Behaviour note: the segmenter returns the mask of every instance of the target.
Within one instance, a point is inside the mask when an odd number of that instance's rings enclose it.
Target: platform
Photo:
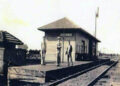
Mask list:
[[[52,76],[53,71],[61,70],[62,73],[63,69],[71,68],[74,67],[79,66],[84,64],[88,64],[92,62],[90,61],[86,61],[82,62],[84,61],[80,61],[78,62],[74,62],[74,65],[73,66],[69,66],[69,68],[66,62],[64,63],[60,63],[62,64],[58,67],[57,67],[55,62],[49,62],[45,65],[39,65],[41,64],[35,65],[31,65],[23,66],[15,67],[11,67],[8,69],[9,77],[10,79],[14,79],[27,80],[28,78],[31,79],[29,78],[33,79],[28,81],[31,81],[45,83],[47,81],[49,81],[48,78],[54,78],[53,74]],[[52,73],[49,75],[47,74]],[[45,79],[46,78],[48,79]]]
[[[68,68],[67,63],[62,63],[60,67],[57,67],[55,63],[49,63],[44,66],[42,65],[30,65],[26,66],[14,67],[10,67],[8,70],[8,78],[11,80],[18,80],[27,82],[40,83],[52,82],[56,80],[60,79],[64,77],[66,77],[70,75],[78,72],[93,66],[99,63],[96,61],[92,62],[94,61],[80,61],[78,62],[74,62],[74,65],[73,66],[69,66]]]

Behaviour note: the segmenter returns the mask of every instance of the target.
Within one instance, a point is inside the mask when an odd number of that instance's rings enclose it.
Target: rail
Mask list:
[[[51,86],[55,86],[67,80],[75,77],[82,74],[94,69],[101,66],[102,65],[109,63],[111,61],[108,61],[97,65],[84,70],[76,73],[68,76],[69,77],[65,77],[56,81],[52,82],[47,85]]]
[[[114,62],[113,65],[112,63],[110,67],[105,70],[103,70],[105,71],[100,74],[99,75],[97,78],[90,82],[87,86],[92,86],[97,82],[99,78],[103,76],[107,71],[110,71],[108,70],[114,66],[114,65],[118,63],[118,61]]]

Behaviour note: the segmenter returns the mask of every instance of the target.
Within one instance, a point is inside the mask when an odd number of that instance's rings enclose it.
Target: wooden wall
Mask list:
[[[85,52],[87,55],[89,52],[89,39],[85,36],[80,33],[76,33],[76,52],[79,53],[83,53],[81,51],[82,41],[85,41],[85,47],[86,45]]]
[[[0,48],[0,74],[3,74],[3,67],[4,63],[3,58],[4,60],[3,56],[4,58],[4,48]]]
[[[72,57],[74,62],[77,55],[75,54],[77,53],[81,54],[85,54],[86,59],[89,59],[90,49],[90,45],[92,49],[92,47],[93,46],[89,44],[90,42],[90,38],[86,35],[79,32],[70,32],[72,35],[73,36],[64,36],[64,51],[63,48],[63,39],[61,39],[62,48],[61,51],[61,62],[63,59],[63,52],[64,54],[64,61],[67,61],[67,57],[65,53],[68,45],[68,40],[70,40],[73,48]],[[46,34],[45,32],[47,46],[46,59],[46,60],[55,61],[57,60],[57,48],[58,38],[56,37],[60,36],[61,33],[59,32],[47,32]],[[85,41],[85,52],[83,53],[81,50],[82,48],[78,46],[82,46],[82,41]],[[93,40],[92,40],[93,42],[95,41]],[[90,51],[94,52],[92,50]],[[69,33],[69,32],[65,32],[68,33]]]
[[[57,60],[57,46],[58,41],[57,37],[61,34],[59,33],[54,33],[54,35],[50,33],[46,33],[45,36],[46,36],[47,50],[46,56],[46,60],[55,61]],[[73,56],[73,61],[75,61],[75,35],[73,32],[73,35],[68,37],[64,37],[64,61],[67,61],[67,58],[65,54],[68,44],[68,40],[70,40],[73,47],[72,58]],[[61,59],[62,61],[63,53],[63,39],[61,39],[62,48],[61,51]]]

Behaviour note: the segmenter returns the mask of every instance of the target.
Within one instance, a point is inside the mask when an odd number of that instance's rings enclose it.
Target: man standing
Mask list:
[[[67,54],[67,61],[68,61],[68,66],[70,66],[70,61],[71,61],[72,64],[73,66],[73,61],[72,61],[72,45],[70,44],[70,40],[68,41],[69,45],[68,44],[67,51],[66,51],[66,54]],[[71,60],[69,61],[69,60]]]
[[[60,37],[58,37],[58,41],[57,48],[57,66],[60,66],[61,58],[61,48]]]
[[[41,44],[41,64],[44,65],[45,65],[45,61],[46,51],[47,45],[46,47],[45,37],[43,37],[43,42]]]

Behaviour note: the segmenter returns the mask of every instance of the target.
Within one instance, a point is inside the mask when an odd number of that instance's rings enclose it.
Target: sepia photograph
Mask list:
[[[120,60],[119,62],[120,56],[120,0],[0,0],[0,86],[120,86]]]

